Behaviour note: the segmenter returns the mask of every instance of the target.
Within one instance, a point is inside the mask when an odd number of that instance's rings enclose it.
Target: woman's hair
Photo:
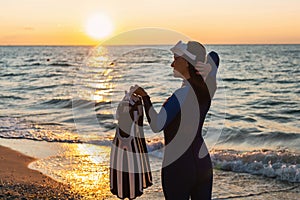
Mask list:
[[[210,98],[209,91],[205,82],[202,76],[200,75],[192,64],[188,63],[189,64],[188,68],[190,76],[190,77],[189,81],[197,96],[198,102],[204,102],[210,100]]]

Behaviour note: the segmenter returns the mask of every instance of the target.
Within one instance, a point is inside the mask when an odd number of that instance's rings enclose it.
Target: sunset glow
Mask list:
[[[110,19],[106,15],[102,14],[94,14],[87,20],[86,27],[86,33],[90,36],[95,39],[101,39],[108,36],[112,33],[113,29],[113,25]]]
[[[23,3],[17,0],[11,0],[1,2],[0,13],[0,45],[95,45],[115,35],[135,29],[153,27],[175,31],[206,44],[300,44],[300,0],[268,0],[264,1],[254,0],[226,0],[222,1],[190,0],[183,2],[179,0],[165,1],[158,0],[148,1],[133,0],[128,2],[122,2],[118,0],[104,1],[93,0],[79,1],[64,0],[60,2],[47,0],[42,1],[34,0],[28,0]],[[126,41],[130,43],[135,41]]]

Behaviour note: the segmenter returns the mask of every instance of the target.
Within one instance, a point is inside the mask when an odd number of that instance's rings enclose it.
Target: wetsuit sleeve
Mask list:
[[[210,95],[211,99],[212,99],[216,91],[217,87],[216,77],[218,68],[215,64],[212,65],[212,69],[211,71],[208,75],[206,80],[205,81],[207,85]]]
[[[161,108],[159,113],[157,113],[152,105],[152,103],[149,96],[144,96],[143,98],[142,96],[145,109],[146,116],[153,132],[158,132],[163,130],[175,117],[180,111],[180,104],[178,100],[174,94],[164,103],[164,104]]]

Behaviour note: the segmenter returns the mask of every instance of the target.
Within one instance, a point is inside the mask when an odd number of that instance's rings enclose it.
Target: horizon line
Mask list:
[[[94,44],[0,44],[0,47],[31,47],[35,46],[48,47],[46,46],[52,47],[59,46],[63,47],[82,46],[91,47],[95,46],[99,46],[102,44],[98,44],[92,45]],[[300,43],[220,43],[222,44],[214,43],[202,43],[205,45],[216,45],[220,46],[222,45],[226,46],[241,45],[300,45]],[[173,44],[110,44],[106,45],[103,46],[164,46],[175,45]]]

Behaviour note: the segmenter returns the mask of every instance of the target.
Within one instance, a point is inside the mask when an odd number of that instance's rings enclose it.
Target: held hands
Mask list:
[[[195,67],[200,75],[202,76],[205,81],[206,79],[206,78],[212,69],[212,66],[210,64],[206,64],[201,62],[197,62]]]
[[[141,87],[140,87],[137,85],[133,86],[131,86],[130,89],[129,93],[132,94],[133,94],[143,97],[143,96],[147,96],[148,95],[145,90]]]

